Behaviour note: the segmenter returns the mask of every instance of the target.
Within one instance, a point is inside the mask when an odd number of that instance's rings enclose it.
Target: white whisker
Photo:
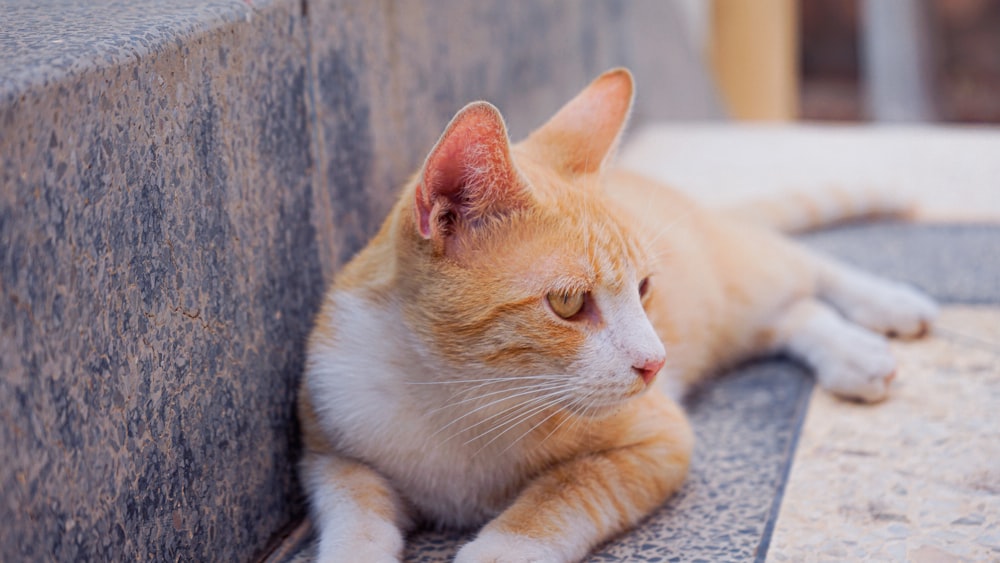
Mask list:
[[[465,444],[471,443],[505,426],[506,428],[483,445],[476,453],[477,454],[505,434],[522,422],[528,419],[535,414],[556,405],[565,400],[565,396],[558,396],[553,399],[545,403],[535,407],[511,420],[490,429],[465,442]]]
[[[671,231],[679,226],[683,220],[685,220],[690,216],[690,212],[678,215],[660,229],[657,234],[650,238],[643,241],[645,252],[653,254],[651,251],[654,245],[664,236]]]
[[[487,417],[481,419],[448,436],[444,441],[447,441],[489,421],[498,417],[509,416],[517,416],[518,412],[549,399],[554,394],[546,394],[538,397],[534,397],[507,407]],[[496,424],[504,424],[502,420]]]
[[[503,454],[521,440],[553,417],[561,411],[556,410],[544,418],[519,436],[512,442],[500,453]],[[560,425],[566,421],[564,420]]]
[[[518,386],[511,388],[502,389],[463,399],[459,401],[441,406],[429,411],[430,414],[446,409],[455,407],[462,404],[483,399],[484,398],[513,391],[521,391],[526,389],[528,390],[499,399],[501,401],[507,398],[511,398],[531,393],[536,390],[546,390],[554,386],[561,386],[566,384],[566,382],[550,382],[542,384],[530,384]]]
[[[550,400],[562,394],[563,390],[555,390],[538,397],[534,397],[506,408],[490,416],[476,422],[449,436],[445,441],[449,440],[489,421],[498,417],[503,417],[500,421],[495,421],[492,427],[472,440],[476,439],[495,430],[504,426],[509,422],[519,417],[534,407]]]
[[[557,374],[550,375],[518,376],[492,378],[486,378],[463,380],[422,381],[406,381],[405,384],[414,385],[441,385],[450,384],[473,383],[487,383],[492,382],[515,381],[529,379],[554,379],[565,378],[567,375]]]
[[[486,408],[520,396],[529,395],[540,392],[545,392],[544,397],[554,391],[560,392],[565,388],[569,387],[569,383],[550,383],[545,385],[531,386],[525,386],[529,389],[521,391],[526,387],[520,387],[513,389],[507,389],[487,394],[494,395],[511,391],[519,391],[519,392],[501,397],[478,407],[456,418],[433,434],[432,437],[458,422]],[[434,409],[431,413],[485,397],[488,395],[483,395],[463,400],[457,403],[450,404]]]

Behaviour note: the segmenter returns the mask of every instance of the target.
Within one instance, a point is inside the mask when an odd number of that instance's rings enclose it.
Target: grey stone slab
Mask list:
[[[240,0],[176,0],[169,2],[150,0],[90,0],[83,2],[64,0],[40,0],[29,2],[14,0],[0,0],[0,54],[0,98],[8,102],[27,90],[47,87],[72,75],[77,75],[102,67],[131,63],[195,34],[208,31],[221,23],[233,23],[251,18],[254,10],[251,3]]]
[[[1000,304],[1000,224],[975,224],[929,225],[914,223],[881,222],[854,225],[812,233],[801,237],[806,244],[877,274],[906,281],[922,289],[943,303],[966,304]]]
[[[302,514],[292,467],[298,442],[292,406],[309,322],[323,289],[316,230],[309,220],[313,193],[305,87],[306,42],[297,0],[256,10],[248,23],[246,4],[209,24],[188,25],[192,16],[155,2],[96,4],[94,14],[45,2],[49,25],[17,30],[27,42],[59,39],[86,46],[68,73],[54,74],[55,62],[34,68],[45,75],[12,97],[0,98],[0,447],[0,561],[144,560],[244,560],[262,552],[274,531]],[[113,42],[128,56],[104,58],[101,53]],[[0,25],[9,35],[10,13]],[[94,45],[86,39],[107,30]]]

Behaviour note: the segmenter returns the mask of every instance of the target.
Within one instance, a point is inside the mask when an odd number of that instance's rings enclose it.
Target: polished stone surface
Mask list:
[[[778,562],[841,561],[994,561],[1000,559],[1000,429],[996,414],[1000,404],[1000,310],[994,306],[947,307],[941,315],[938,333],[926,340],[893,344],[901,364],[888,401],[873,407],[835,400],[818,392],[811,402],[767,560]]]
[[[538,6],[500,1],[470,3],[277,0],[139,1],[0,0],[0,452],[0,560],[246,560],[266,552],[269,541],[304,513],[293,467],[299,451],[293,403],[307,332],[325,285],[337,267],[373,234],[399,186],[416,167],[454,111],[475,98],[488,98],[506,111],[513,133],[522,135],[608,65],[630,64],[640,80],[640,116],[719,115],[700,62],[678,33],[639,33],[650,26],[679,30],[678,18],[661,2],[580,3],[567,0]]]

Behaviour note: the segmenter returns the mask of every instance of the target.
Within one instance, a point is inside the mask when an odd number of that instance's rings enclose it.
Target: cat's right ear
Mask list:
[[[476,102],[466,106],[456,114],[425,161],[416,189],[415,200],[416,225],[421,236],[441,244],[460,229],[471,228],[491,215],[502,213],[519,205],[523,194],[523,184],[511,161],[509,140],[502,116],[494,106],[486,102]]]
[[[605,72],[565,105],[545,124],[530,135],[526,142],[534,145],[536,151],[544,152],[548,160],[560,168],[572,174],[584,174],[598,172],[612,159],[627,123],[633,102],[634,90],[634,80],[630,71],[624,68],[617,68]]]

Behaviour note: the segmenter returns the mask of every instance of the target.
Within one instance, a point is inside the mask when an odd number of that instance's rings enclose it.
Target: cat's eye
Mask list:
[[[551,292],[547,295],[547,299],[550,306],[555,313],[562,318],[568,319],[574,316],[580,312],[585,302],[585,293],[581,292],[563,292]]]
[[[641,298],[645,297],[648,293],[650,285],[650,279],[647,275],[640,283],[638,289],[639,294]]]

